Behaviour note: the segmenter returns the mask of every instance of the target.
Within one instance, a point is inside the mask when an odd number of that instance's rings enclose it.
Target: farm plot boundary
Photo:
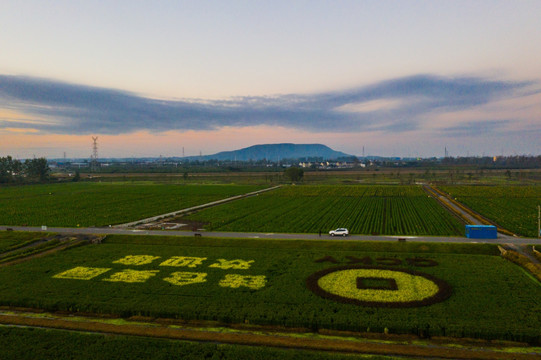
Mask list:
[[[105,320],[101,318],[64,316],[52,314],[12,313],[0,313],[0,324],[13,325],[108,334],[195,341],[202,342],[215,342],[238,345],[261,346],[275,348],[332,352],[339,357],[338,353],[427,357],[454,359],[506,360],[510,359],[525,360],[535,359],[539,356],[538,349],[525,347],[521,344],[496,345],[492,344],[460,345],[460,341],[447,343],[440,338],[437,343],[426,341],[422,342],[411,338],[389,336],[376,341],[360,337],[343,336],[288,332],[276,332],[268,328],[240,329],[209,327],[198,328],[175,324],[171,325],[149,322],[139,319],[135,322],[129,321]]]
[[[463,235],[463,224],[439,204],[434,198],[427,196],[420,186],[350,185],[325,186],[321,185],[306,185],[304,186],[285,186],[269,194],[245,199],[203,210],[192,215],[186,216],[188,220],[206,223],[205,229],[215,231],[271,232],[294,233],[315,233],[345,226],[351,234],[390,235]]]
[[[229,202],[247,197],[256,195],[279,188],[282,185],[278,185],[273,187],[260,190],[219,200],[208,203],[187,208],[168,213],[155,216],[148,218],[142,219],[128,223],[123,224],[115,225],[115,227],[128,227],[136,225],[145,224],[159,220],[177,216],[182,214],[199,210],[210,207],[215,206]]]
[[[522,236],[533,237],[537,237],[537,207],[541,202],[541,186],[440,186],[441,190],[453,201],[457,202],[474,216],[478,217],[481,222],[496,225],[500,231],[510,235],[518,234]]]
[[[539,342],[538,314],[536,300],[541,294],[541,289],[516,266],[499,257],[496,246],[486,244],[478,246],[423,243],[357,243],[337,241],[316,242],[310,241],[289,242],[263,240],[195,238],[127,236],[110,236],[103,243],[74,248],[0,270],[1,303],[5,306],[31,307],[53,311],[66,311],[114,314],[124,317],[137,315],[188,320],[218,321],[224,323],[244,323],[317,329],[331,329],[364,332],[464,337],[524,341],[534,344]],[[399,276],[396,281],[400,285],[400,274],[418,271],[447,282],[452,288],[451,296],[436,303],[420,307],[387,309],[369,306],[355,306],[320,297],[307,287],[306,282],[310,275],[326,269],[340,269],[350,265],[375,268],[362,286],[375,289],[384,284],[371,285],[380,270]],[[498,312],[501,316],[494,318],[486,312]],[[449,315],[455,319],[451,324],[446,320]],[[28,285],[21,289],[20,282]],[[479,297],[487,299],[480,303]]]
[[[70,183],[39,185],[33,185],[14,187],[0,187],[0,223],[6,225],[36,226],[81,227],[105,226],[134,221],[214,201],[263,189],[263,186],[247,185],[182,185],[154,184],[146,182],[129,184],[122,183]]]

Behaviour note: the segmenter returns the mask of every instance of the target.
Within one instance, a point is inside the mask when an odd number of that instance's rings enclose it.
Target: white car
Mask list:
[[[348,229],[344,228],[340,228],[333,230],[329,231],[329,235],[334,236],[345,236],[349,235]]]

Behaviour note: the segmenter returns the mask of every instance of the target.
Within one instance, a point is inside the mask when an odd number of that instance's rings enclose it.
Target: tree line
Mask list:
[[[14,159],[10,156],[0,157],[0,183],[6,184],[7,183],[17,183],[40,182],[45,182],[49,180],[50,170],[46,158],[41,158],[27,159],[23,162],[19,160]]]

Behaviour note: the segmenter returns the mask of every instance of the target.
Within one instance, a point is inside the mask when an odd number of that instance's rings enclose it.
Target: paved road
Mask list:
[[[425,242],[473,243],[512,244],[524,244],[541,245],[541,239],[529,238],[517,238],[499,234],[497,239],[470,239],[463,237],[402,236],[380,236],[358,235],[351,235],[347,237],[339,237],[338,240],[359,241],[396,241],[400,238],[406,239],[406,241]],[[66,228],[48,227],[46,231],[55,233],[74,234],[122,234],[127,235],[174,236],[193,237],[195,232],[187,231],[147,230],[135,230],[115,228]],[[316,234],[264,233],[228,232],[215,232],[199,231],[197,233],[204,237],[233,238],[269,239],[290,240],[332,240],[336,238],[324,234],[320,237]],[[8,228],[18,231],[43,231],[41,227],[0,226],[0,231],[4,231]]]

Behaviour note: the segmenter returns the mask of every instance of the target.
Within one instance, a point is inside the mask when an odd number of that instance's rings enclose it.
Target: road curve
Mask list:
[[[199,231],[195,233],[190,231],[152,230],[137,230],[108,227],[100,228],[77,228],[47,227],[45,231],[49,232],[68,234],[99,234],[108,235],[112,234],[133,235],[193,237],[196,234],[206,237],[225,238],[239,238],[287,240],[334,240],[361,241],[396,241],[399,239],[416,242],[478,243],[530,245],[541,245],[541,239],[512,237],[499,234],[497,239],[471,239],[464,237],[417,236],[384,236],[362,235],[352,235],[345,237],[332,237],[326,234],[319,235],[315,234],[275,233],[224,232]],[[41,227],[0,226],[0,231],[5,231],[8,229],[15,231],[26,231],[39,232],[44,231]]]

